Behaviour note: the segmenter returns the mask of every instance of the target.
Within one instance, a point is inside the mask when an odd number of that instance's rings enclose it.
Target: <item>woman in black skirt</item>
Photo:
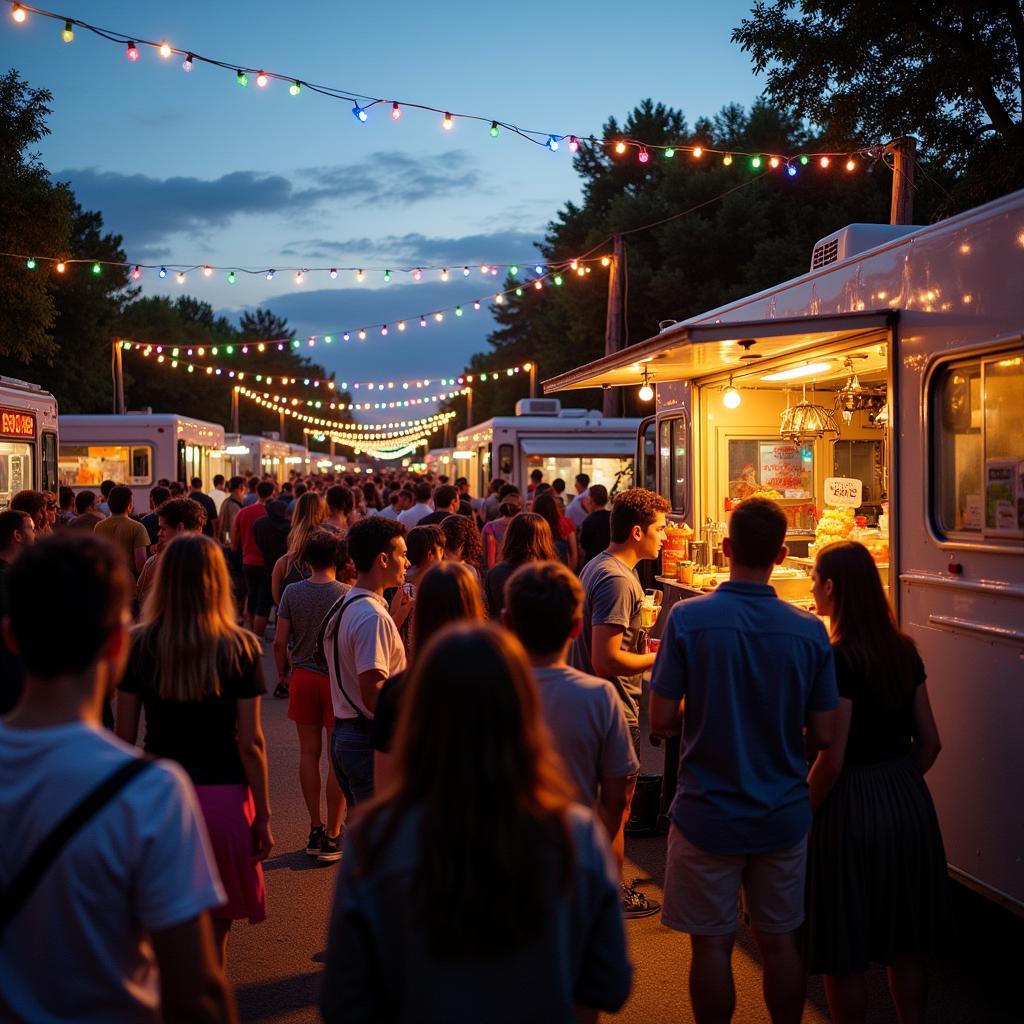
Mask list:
[[[830,1013],[835,1024],[864,1021],[866,1012],[865,973],[871,961],[887,966],[890,989],[901,1024],[916,1024],[925,1020],[926,958],[938,950],[946,932],[948,881],[944,851],[932,799],[922,778],[937,758],[941,746],[925,685],[925,670],[912,639],[899,631],[871,554],[859,543],[839,542],[820,551],[813,574],[813,594],[819,615],[829,616],[840,698],[836,738],[832,746],[817,756],[810,773],[810,798],[815,816],[809,845],[807,927],[809,971],[824,974]]]

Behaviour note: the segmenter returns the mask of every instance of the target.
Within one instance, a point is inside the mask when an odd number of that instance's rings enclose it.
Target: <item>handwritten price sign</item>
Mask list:
[[[824,482],[824,504],[836,507],[859,507],[862,501],[862,483],[859,479],[851,478],[826,478]]]

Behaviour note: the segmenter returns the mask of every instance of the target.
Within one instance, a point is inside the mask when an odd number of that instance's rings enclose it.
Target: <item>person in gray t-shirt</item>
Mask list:
[[[279,679],[277,694],[283,690],[289,701],[288,717],[296,723],[300,749],[299,764],[300,785],[310,818],[310,833],[305,852],[323,862],[340,860],[340,830],[345,808],[340,787],[333,773],[328,770],[326,784],[327,823],[321,817],[322,781],[320,767],[324,729],[330,733],[335,723],[328,672],[316,661],[315,650],[320,627],[331,609],[352,587],[336,581],[337,568],[347,560],[347,546],[334,532],[320,528],[311,532],[300,553],[300,561],[311,573],[309,578],[291,583],[284,588],[279,605],[274,644],[274,653]]]
[[[585,566],[580,578],[585,592],[582,628],[571,649],[569,663],[580,671],[609,680],[618,692],[636,747],[639,743],[638,715],[643,673],[653,667],[654,655],[645,651],[641,609],[644,593],[634,570],[639,561],[657,558],[664,540],[668,503],[663,497],[642,488],[632,488],[617,495],[613,502],[610,523],[611,544]]]

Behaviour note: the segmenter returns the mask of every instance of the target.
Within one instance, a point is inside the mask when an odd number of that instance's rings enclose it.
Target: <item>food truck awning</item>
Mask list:
[[[590,434],[577,437],[561,438],[522,438],[520,442],[522,452],[527,455],[552,456],[632,457],[635,453],[636,442],[635,437],[603,437],[598,434]]]
[[[855,343],[888,328],[897,315],[893,310],[882,310],[816,316],[730,322],[706,322],[676,325],[647,340],[543,382],[544,393],[601,386],[627,386],[639,384],[643,367],[647,367],[652,382],[698,378],[722,371],[742,372],[747,366],[767,363],[770,359],[829,343]]]

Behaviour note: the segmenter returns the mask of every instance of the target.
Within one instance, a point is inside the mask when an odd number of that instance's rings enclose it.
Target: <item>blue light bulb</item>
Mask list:
[[[366,111],[357,104],[352,109],[352,114],[359,122],[364,123],[368,120],[368,115]]]

